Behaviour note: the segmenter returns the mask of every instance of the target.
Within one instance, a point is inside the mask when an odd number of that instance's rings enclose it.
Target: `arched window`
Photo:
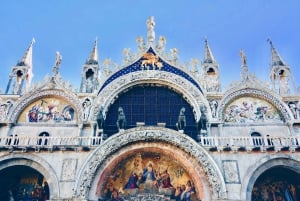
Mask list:
[[[253,132],[252,131],[251,136],[253,139],[253,145],[254,147],[258,147],[263,145],[263,139],[261,138],[261,134],[258,132]]]
[[[47,145],[48,144],[48,140],[47,137],[49,137],[50,136],[48,132],[43,132],[39,134],[39,138],[37,144],[40,145]]]

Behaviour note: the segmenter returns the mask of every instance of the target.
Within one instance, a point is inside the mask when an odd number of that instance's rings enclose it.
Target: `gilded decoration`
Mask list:
[[[141,65],[141,68],[144,69],[149,69],[149,66],[147,65],[151,65],[153,68],[157,67],[160,71],[163,66],[162,62],[159,62],[159,58],[158,55],[154,55],[153,53],[144,53],[142,58],[143,58]]]
[[[233,122],[237,123],[241,119],[245,117],[241,117],[231,118],[231,115],[237,116],[240,114],[229,114],[231,109],[230,108],[233,104],[237,103],[240,108],[244,107],[242,102],[239,101],[239,99],[244,100],[244,98],[255,102],[258,101],[257,103],[262,104],[261,107],[270,106],[269,113],[271,112],[273,116],[268,117],[265,116],[267,121],[255,121],[260,123],[265,122],[272,122],[272,118],[276,122],[283,122],[291,120],[291,115],[288,107],[275,96],[265,91],[254,89],[249,88],[245,88],[240,90],[234,91],[229,94],[220,102],[220,106],[218,108],[218,117],[221,121],[222,118],[225,122]],[[261,108],[257,110],[263,109],[263,113],[266,108]],[[238,110],[235,112],[240,113]],[[277,118],[279,114],[280,118]],[[250,119],[249,121],[254,121]],[[259,107],[258,105],[255,107]]]
[[[142,152],[129,156],[112,168],[110,172],[105,177],[104,184],[99,180],[97,191],[99,197],[105,200],[109,199],[114,192],[117,191],[120,197],[129,197],[147,193],[152,194],[159,194],[174,199],[179,199],[180,197],[184,197],[189,200],[196,200],[196,193],[194,185],[191,178],[180,163],[166,155],[160,153],[150,152]]]
[[[75,123],[77,117],[73,106],[68,102],[61,98],[57,97],[45,97],[37,100],[30,104],[24,109],[19,117],[18,122],[28,122],[32,123],[36,122],[36,123],[40,122],[49,123]]]
[[[282,122],[282,119],[281,114],[278,109],[277,109],[272,105],[266,101],[264,100],[252,97],[242,97],[235,100],[226,107],[224,114],[224,121],[226,122],[237,123],[246,123],[269,122]]]
[[[82,199],[87,199],[89,190],[93,186],[94,176],[97,171],[103,172],[109,160],[110,155],[121,149],[129,144],[133,144],[143,141],[153,141],[153,140],[166,143],[170,145],[178,147],[188,153],[200,164],[202,164],[202,168],[193,168],[194,173],[193,178],[196,186],[199,187],[201,181],[198,179],[205,174],[205,179],[207,179],[209,185],[209,189],[204,186],[202,187],[211,192],[212,197],[220,199],[226,198],[226,187],[221,173],[214,161],[202,147],[185,135],[183,135],[176,131],[165,128],[147,127],[147,129],[139,127],[136,128],[125,130],[121,133],[112,136],[93,152],[83,166],[78,175],[78,179],[75,185],[75,196]],[[137,152],[135,156],[139,158],[139,163],[136,174],[142,173],[149,163],[152,162],[152,168],[153,168],[160,172],[167,170],[171,178],[171,184],[175,186],[191,179],[191,175],[185,174],[185,169],[181,169],[181,167],[191,165],[192,162],[188,160],[185,164],[178,164],[174,161],[171,162],[166,155],[159,155],[152,152],[152,154],[139,156]],[[120,174],[123,178],[122,182],[125,182],[115,187],[125,186],[128,181],[131,174],[133,174],[135,157],[133,156],[126,159],[126,158],[121,162],[122,166],[117,166],[110,168],[112,169],[111,174],[103,175],[108,177]],[[155,156],[159,156],[163,162],[158,163]],[[120,168],[124,166],[129,169]],[[99,194],[105,192],[100,190]],[[119,173],[117,172],[122,169]],[[107,177],[106,184],[108,181]],[[96,181],[98,184],[99,180]]]

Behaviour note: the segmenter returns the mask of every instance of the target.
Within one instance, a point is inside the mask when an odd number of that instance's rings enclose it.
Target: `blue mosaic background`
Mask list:
[[[119,77],[120,77],[129,73],[142,70],[141,68],[141,64],[143,60],[142,58],[140,59],[134,63],[122,69],[115,73],[106,80],[100,89],[98,93],[99,94],[102,90],[104,88],[111,82]],[[160,58],[159,59],[159,63],[160,61],[163,65],[164,66],[160,69],[163,71],[169,72],[180,76],[188,80],[201,91],[202,95],[203,93],[201,88],[198,84],[192,77],[183,71],[167,63]],[[152,54],[156,55],[152,48],[151,47],[148,51],[148,53],[152,53]],[[150,66],[149,70],[153,70],[152,66]]]

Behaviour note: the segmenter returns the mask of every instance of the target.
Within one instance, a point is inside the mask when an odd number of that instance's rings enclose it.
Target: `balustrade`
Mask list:
[[[214,148],[217,150],[249,150],[254,149],[267,150],[271,150],[271,149],[279,151],[283,149],[300,150],[300,136],[278,137],[269,137],[271,136],[263,137],[229,137],[207,136],[201,136],[199,143],[202,147],[209,149]],[[51,149],[56,148],[65,148],[88,147],[95,147],[100,145],[104,142],[102,136],[86,137],[56,137],[42,136],[38,137],[18,136],[10,136],[6,137],[0,137],[0,148],[5,149],[14,148],[18,148],[22,149],[27,148],[47,148]]]

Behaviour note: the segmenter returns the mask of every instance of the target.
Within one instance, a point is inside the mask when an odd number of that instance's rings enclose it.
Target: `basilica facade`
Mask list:
[[[103,201],[166,201],[215,201],[280,200],[293,201],[300,200],[300,96],[295,88],[293,75],[290,67],[281,57],[271,40],[270,80],[262,81],[248,71],[247,58],[244,51],[240,50],[241,66],[240,80],[231,84],[228,89],[222,91],[219,65],[214,56],[207,40],[204,41],[204,54],[202,62],[194,59],[184,65],[179,62],[177,48],[166,51],[166,38],[163,36],[155,37],[155,19],[151,16],[147,21],[147,38],[137,37],[137,52],[133,53],[128,49],[124,48],[122,64],[116,64],[109,59],[99,60],[98,55],[98,46],[96,41],[88,58],[82,66],[82,74],[77,76],[81,81],[80,88],[76,89],[60,75],[61,55],[57,52],[51,76],[47,76],[37,83],[33,83],[32,52],[34,41],[31,42],[23,57],[11,69],[6,89],[0,95],[0,200]]]

